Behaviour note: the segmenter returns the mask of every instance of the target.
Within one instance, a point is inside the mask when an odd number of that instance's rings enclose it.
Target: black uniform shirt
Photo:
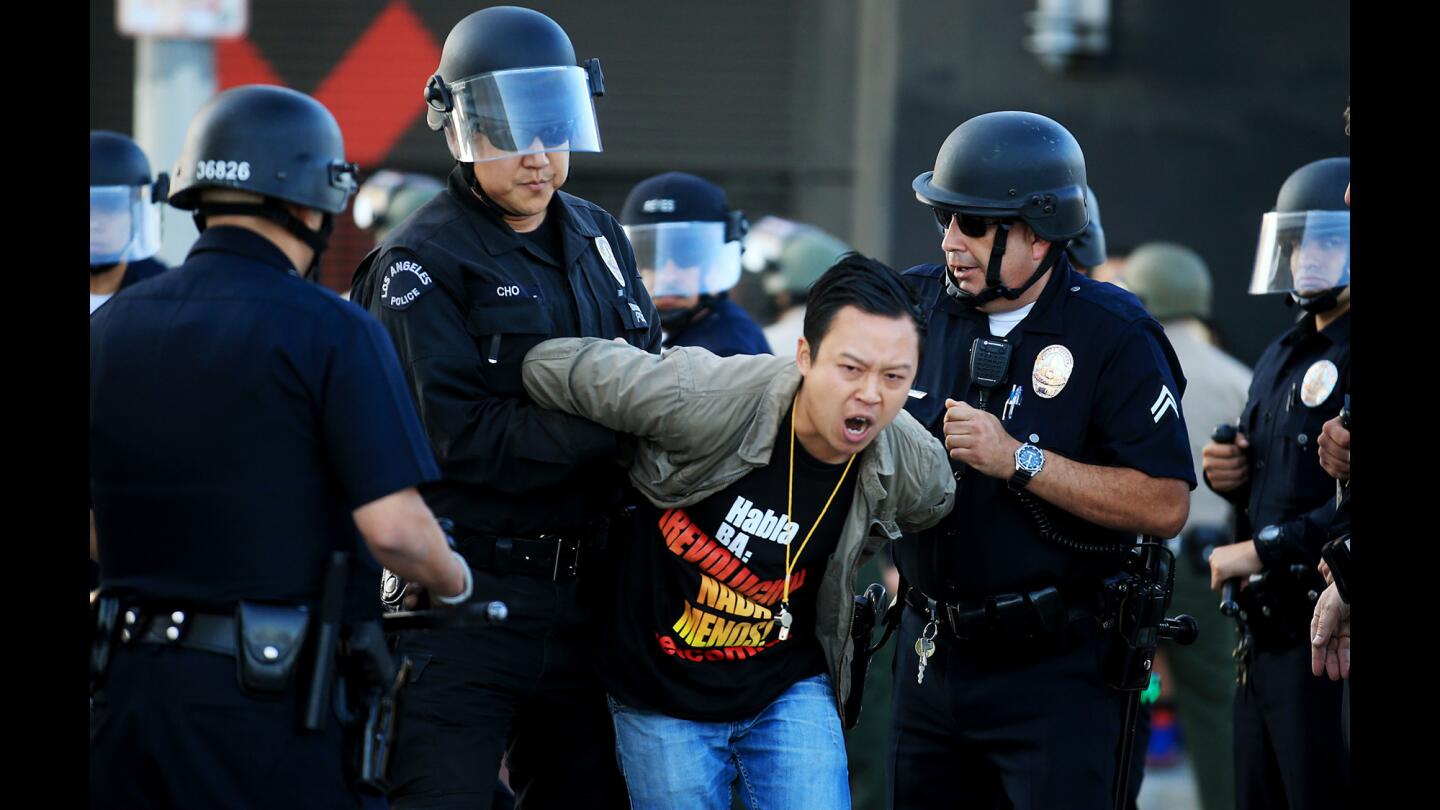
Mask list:
[[[314,602],[331,550],[359,545],[351,513],[355,508],[438,475],[387,336],[373,319],[332,293],[298,278],[287,258],[269,240],[242,228],[214,227],[202,233],[183,265],[126,290],[90,318],[90,490],[99,541],[102,587],[156,602],[227,607],[238,599]],[[352,575],[352,593],[362,589],[373,606],[378,569],[367,555],[358,555],[352,572],[369,567],[368,581]]]
[[[128,264],[126,268],[119,289],[123,290],[137,283],[158,275],[167,269],[166,265],[154,258],[148,258]]]
[[[691,323],[682,331],[667,337],[664,347],[679,346],[698,346],[722,357],[744,354],[752,355],[773,353],[762,331],[748,313],[721,293],[711,305],[705,317]]]
[[[1257,546],[1266,569],[1282,564],[1317,565],[1336,509],[1335,482],[1319,464],[1317,447],[1323,424],[1340,413],[1349,378],[1350,348],[1350,316],[1347,311],[1321,332],[1315,330],[1315,315],[1307,315],[1265,350],[1256,366],[1240,425],[1249,442],[1250,476],[1246,485],[1224,496],[1236,503],[1246,505],[1252,532],[1274,523],[1282,527],[1282,541],[1276,546]]]
[[[535,406],[523,390],[520,367],[526,352],[544,339],[575,336],[622,337],[635,346],[658,352],[661,337],[657,315],[635,268],[632,249],[619,223],[596,205],[558,191],[546,213],[560,230],[561,268],[539,257],[533,242],[517,234],[471,192],[460,165],[451,173],[447,189],[407,218],[357,269],[351,297],[383,322],[393,339],[445,480],[421,489],[434,512],[457,522],[458,538],[478,532],[527,536],[574,529],[606,513],[619,499],[624,480],[612,461],[620,445],[615,433],[586,420]],[[567,311],[572,311],[579,331],[571,331]]]
[[[1160,326],[1128,291],[1078,275],[1063,258],[1027,317],[1006,336],[1014,347],[1007,377],[990,395],[986,410],[1000,417],[1010,396],[1020,397],[1004,426],[1013,437],[1083,464],[1132,468],[1153,477],[1175,478],[1195,485],[1188,439],[1180,408],[1185,381],[1176,357]],[[1115,556],[1068,551],[1041,537],[1033,518],[1004,481],[968,468],[957,487],[954,509],[940,524],[896,546],[897,562],[909,582],[934,599],[970,598],[1063,585],[1087,586],[1117,569]],[[952,300],[943,290],[944,265],[921,265],[904,273],[931,309],[925,348],[907,410],[941,439],[946,397],[977,405],[979,389],[970,383],[969,364],[972,341],[989,336],[988,316]],[[1134,536],[1083,521],[1033,496],[1058,531],[1080,542],[1115,543]],[[1061,369],[1067,353],[1074,365],[1056,394],[1045,397],[1055,386],[1035,381],[1045,367]]]

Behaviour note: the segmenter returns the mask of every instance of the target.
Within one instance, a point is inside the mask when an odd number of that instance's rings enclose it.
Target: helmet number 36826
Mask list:
[[[248,161],[203,160],[196,163],[196,179],[232,180],[247,181],[251,175],[251,167]]]

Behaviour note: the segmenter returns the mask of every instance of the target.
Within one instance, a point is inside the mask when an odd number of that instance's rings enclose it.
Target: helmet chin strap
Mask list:
[[[1042,277],[1057,265],[1069,240],[1052,241],[1046,254],[1027,281],[1021,287],[1013,289],[1006,286],[1001,282],[1000,270],[1008,239],[1008,234],[1013,223],[1000,223],[997,227],[997,232],[987,266],[986,287],[978,293],[968,292],[956,284],[948,267],[944,275],[944,289],[952,299],[972,308],[978,308],[1002,297],[1008,300],[1016,300],[1027,291]]]
[[[473,170],[473,164],[461,164],[472,167],[464,172],[468,186],[480,202],[502,218],[506,216],[516,219],[521,219],[531,216],[520,212],[516,212],[504,207],[497,202],[488,197],[478,183]]]
[[[667,310],[659,313],[661,323],[666,333],[672,336],[682,332],[704,312],[711,309],[714,305],[726,293],[722,292],[717,294],[704,293],[699,296],[699,300],[695,306],[676,310]]]
[[[321,257],[328,247],[334,227],[334,216],[324,211],[320,230],[312,230],[290,212],[283,202],[267,197],[263,203],[203,202],[194,209],[193,218],[198,230],[202,232],[206,229],[205,218],[209,216],[226,215],[257,216],[275,222],[312,249],[313,255],[312,261],[301,275],[305,280],[312,280],[318,270]]]
[[[1345,287],[1328,289],[1317,295],[1303,296],[1293,292],[1285,299],[1287,304],[1295,304],[1308,313],[1315,314],[1327,312],[1338,306],[1340,295]]]

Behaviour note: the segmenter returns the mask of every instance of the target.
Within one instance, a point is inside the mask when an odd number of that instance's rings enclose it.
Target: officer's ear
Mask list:
[[[319,210],[287,202],[286,207],[290,214],[311,230],[318,231],[323,223],[324,214]]]
[[[1051,241],[1039,238],[1031,232],[1028,236],[1031,238],[1030,247],[1032,260],[1038,263],[1044,259],[1050,249]]]

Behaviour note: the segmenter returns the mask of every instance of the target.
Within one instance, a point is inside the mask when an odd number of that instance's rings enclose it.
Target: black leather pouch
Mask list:
[[[242,689],[253,694],[277,694],[284,691],[292,679],[306,639],[310,622],[310,613],[307,607],[240,602],[236,610],[238,678]]]

